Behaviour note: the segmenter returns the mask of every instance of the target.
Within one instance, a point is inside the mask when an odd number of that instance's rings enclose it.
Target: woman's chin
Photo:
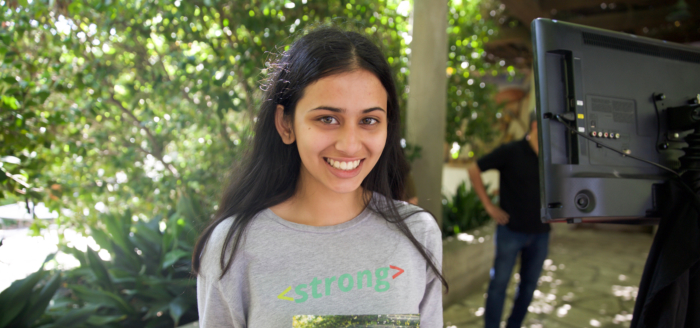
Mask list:
[[[331,188],[332,191],[338,194],[347,194],[356,193],[361,191],[361,189],[359,185],[351,187],[339,187]]]
[[[338,194],[344,194],[360,192],[361,190],[361,181],[342,181],[334,183],[332,182],[325,184],[327,189]]]

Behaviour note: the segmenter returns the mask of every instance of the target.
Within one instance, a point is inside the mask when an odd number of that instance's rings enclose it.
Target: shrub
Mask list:
[[[482,226],[488,223],[491,219],[475,191],[471,188],[468,192],[464,181],[458,187],[454,195],[450,198],[444,195],[442,200],[443,208],[443,238],[449,236],[453,235]],[[496,200],[497,196],[491,196],[492,201]]]
[[[91,225],[91,235],[102,249],[109,253],[111,259],[103,260],[95,250],[89,248],[84,252],[69,246],[61,246],[62,251],[73,255],[81,264],[76,268],[51,275],[43,268],[24,279],[15,282],[0,294],[0,328],[11,327],[36,327],[47,328],[70,327],[140,327],[147,328],[170,327],[198,320],[195,289],[196,281],[190,274],[192,249],[197,233],[177,212],[167,219],[158,216],[147,222],[139,220],[134,222],[130,211],[126,211],[123,215],[105,214],[101,216],[102,229]]]

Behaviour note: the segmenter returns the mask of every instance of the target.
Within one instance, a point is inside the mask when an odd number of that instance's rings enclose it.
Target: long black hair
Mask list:
[[[192,260],[194,274],[199,272],[201,262],[200,258],[207,241],[218,224],[232,216],[236,217],[228,232],[220,257],[222,278],[230,268],[247,226],[260,211],[281,203],[292,197],[295,193],[302,165],[296,143],[288,145],[283,142],[275,126],[275,113],[278,104],[284,106],[284,115],[293,122],[296,105],[308,85],[324,77],[360,69],[370,72],[378,78],[387,92],[387,109],[388,123],[386,144],[378,162],[361,184],[364,190],[380,194],[379,201],[369,202],[370,197],[365,197],[365,206],[396,226],[414,244],[447,289],[447,282],[435,264],[431,254],[413,235],[404,220],[409,216],[416,213],[400,209],[394,199],[400,199],[404,193],[404,181],[409,169],[400,145],[400,114],[395,84],[391,70],[381,50],[365,36],[355,32],[345,31],[332,27],[320,27],[301,37],[270,66],[271,71],[256,125],[252,148],[239,166],[233,169],[230,182],[225,189],[217,212],[209,226],[205,229],[196,244]],[[227,259],[226,250],[233,247]]]

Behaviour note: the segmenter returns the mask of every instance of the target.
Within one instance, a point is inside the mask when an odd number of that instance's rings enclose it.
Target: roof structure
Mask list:
[[[534,0],[500,0],[505,7],[505,15],[500,18],[501,28],[498,37],[486,44],[486,51],[494,58],[504,59],[508,64],[527,70],[532,66],[532,45],[530,35],[530,24],[533,19],[540,17],[554,19],[594,27],[674,42],[693,45],[700,47],[700,0]]]

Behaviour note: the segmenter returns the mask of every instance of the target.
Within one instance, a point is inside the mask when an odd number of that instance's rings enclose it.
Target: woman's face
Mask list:
[[[305,188],[311,188],[323,192],[330,191],[338,193],[356,192],[364,179],[374,167],[381,155],[385,145],[387,136],[387,92],[377,77],[366,70],[359,69],[349,72],[325,77],[306,87],[303,96],[297,104],[293,125],[286,139],[283,131],[280,131],[283,139],[287,144],[296,141],[302,163],[301,182]]]

